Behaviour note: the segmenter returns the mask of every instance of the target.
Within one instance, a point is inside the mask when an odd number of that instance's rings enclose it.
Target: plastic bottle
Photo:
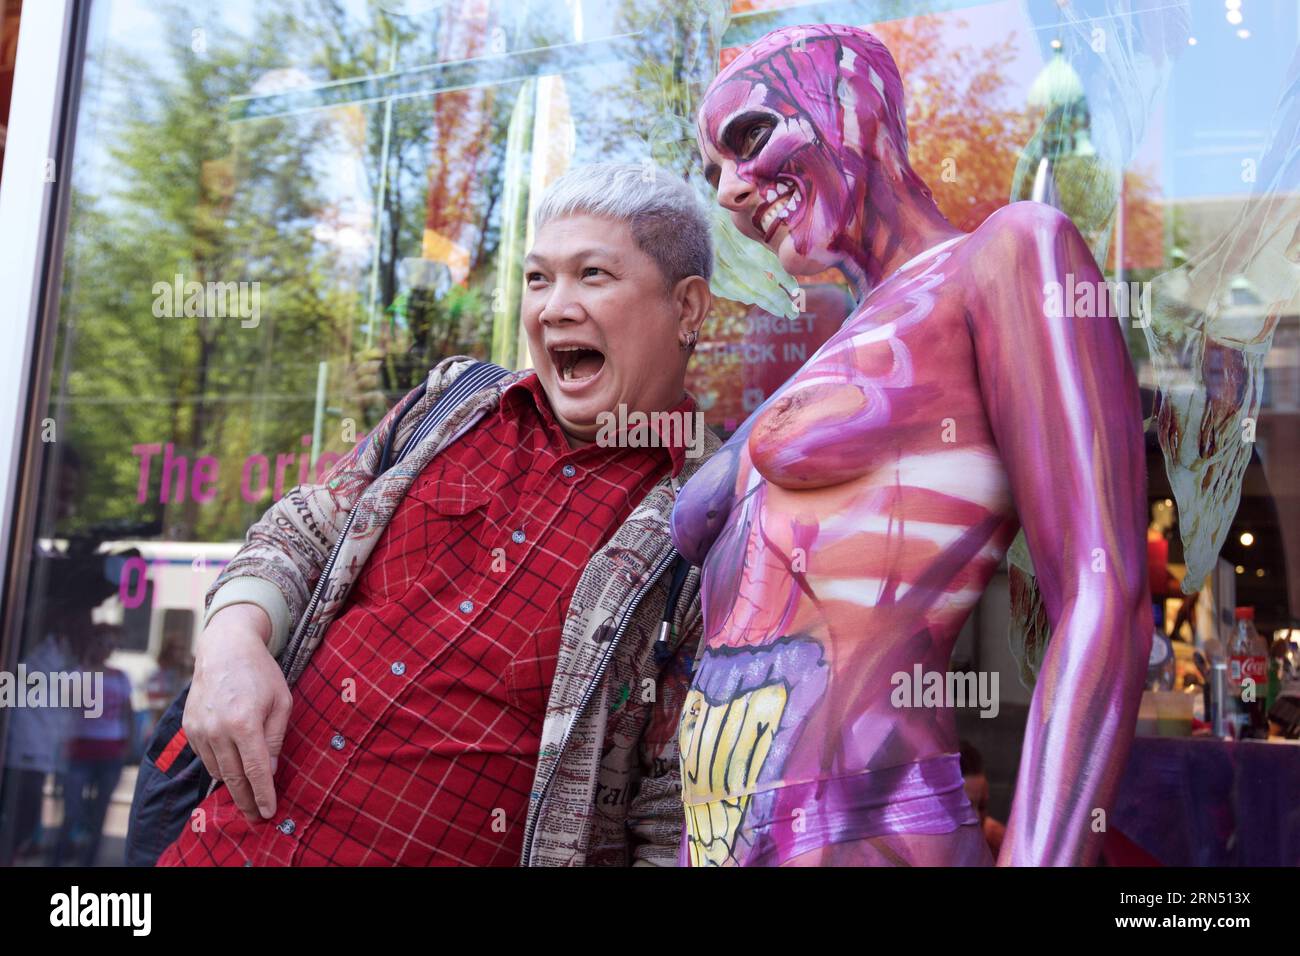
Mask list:
[[[1233,736],[1234,727],[1231,721],[1231,698],[1227,689],[1228,682],[1226,661],[1221,658],[1214,658],[1211,663],[1210,699],[1211,723],[1213,736],[1220,739]]]
[[[1238,738],[1267,737],[1267,721],[1264,709],[1268,678],[1268,645],[1254,628],[1254,607],[1237,607],[1235,613],[1235,627],[1228,651],[1228,691],[1232,701],[1230,716],[1234,731],[1233,736]]]

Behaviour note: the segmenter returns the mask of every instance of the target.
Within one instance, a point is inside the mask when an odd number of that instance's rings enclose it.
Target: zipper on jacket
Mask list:
[[[304,636],[307,625],[317,605],[354,518],[356,510],[356,503],[354,503],[344,527],[326,562],[307,608],[299,621],[298,628],[291,637],[281,660],[281,668],[287,679]]]
[[[402,421],[410,410],[427,394],[427,381],[397,416],[385,441],[377,471],[367,488],[363,490],[350,510],[344,527],[326,562],[308,605],[286,647],[281,660],[281,668],[287,679],[292,667],[292,663],[301,645],[306,626],[319,602],[320,597],[353,521],[357,506],[365,492],[386,473],[389,467],[388,457]],[[443,396],[439,395],[433,407],[437,408]]]
[[[537,810],[526,829],[523,841],[525,866],[531,866],[533,853],[532,842],[538,822],[542,814],[550,786],[558,770],[574,729],[603,678],[604,673],[616,647],[643,598],[657,583],[667,566],[677,555],[676,548],[670,548],[668,553],[656,566],[648,581],[633,597],[606,649],[561,741],[556,759],[542,786],[538,799]]]

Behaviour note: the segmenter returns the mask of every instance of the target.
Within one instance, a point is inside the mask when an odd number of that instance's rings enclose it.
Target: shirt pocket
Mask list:
[[[512,707],[538,722],[544,721],[546,709],[554,679],[568,602],[567,596],[546,614],[541,627],[526,640],[506,670],[507,700]]]
[[[531,646],[509,664],[506,675],[507,697],[511,706],[532,718],[544,720],[546,707],[553,682],[558,656],[555,652],[538,654],[536,647]]]
[[[481,537],[489,496],[486,489],[473,483],[441,481],[421,483],[417,481],[404,498],[373,550],[357,583],[356,591],[359,599],[379,606],[399,601],[423,579],[427,590],[434,596],[448,581],[471,574],[482,549],[477,539]]]

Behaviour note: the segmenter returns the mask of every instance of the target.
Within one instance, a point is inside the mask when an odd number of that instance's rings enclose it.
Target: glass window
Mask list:
[[[712,428],[728,435],[835,331],[856,306],[842,275],[788,276],[771,254],[737,235],[713,202],[694,153],[693,111],[710,77],[750,41],[808,15],[798,4],[566,0],[410,2],[229,0],[194,16],[189,4],[107,0],[93,4],[77,112],[70,199],[39,449],[38,519],[18,552],[29,554],[18,632],[6,636],[6,658],[46,672],[103,670],[117,689],[105,732],[72,709],[10,713],[7,729],[0,862],[119,862],[140,745],[189,674],[206,591],[256,518],[292,486],[317,479],[441,358],[462,353],[519,368],[529,363],[518,320],[522,261],[541,189],[572,165],[609,159],[666,165],[691,179],[713,210],[718,261],[715,308],[687,382]],[[1295,170],[1277,164],[1278,104],[1293,80],[1299,23],[1293,2],[1253,2],[1237,25],[1212,3],[1163,14],[1118,16],[1105,3],[921,2],[909,5],[849,0],[816,7],[877,31],[896,57],[907,89],[912,161],[952,223],[971,231],[1001,205],[1028,198],[1054,202],[1070,214],[1133,309],[1126,330],[1148,411],[1153,591],[1177,656],[1179,690],[1202,681],[1193,657],[1210,633],[1232,638],[1215,611],[1249,605],[1280,666],[1292,667],[1299,598],[1300,303],[1293,281],[1235,242],[1254,233],[1291,236]],[[1025,665],[1008,648],[1014,567],[996,578],[960,640],[953,667],[1001,670],[1004,699],[998,721],[959,719],[962,732],[983,758],[991,817],[1007,818],[1030,691],[1015,679]],[[1192,475],[1156,440],[1159,427],[1220,439],[1249,411],[1252,444],[1242,464],[1219,462]],[[16,3],[7,2],[0,37],[0,105],[7,89]],[[1200,330],[1181,345],[1170,340],[1174,328]]]

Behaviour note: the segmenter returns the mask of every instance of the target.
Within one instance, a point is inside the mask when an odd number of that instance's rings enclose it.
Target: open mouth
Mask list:
[[[804,202],[804,197],[796,183],[781,178],[762,195],[765,201],[755,212],[753,220],[766,241],[770,240],[777,227],[783,223],[787,224]]]
[[[606,358],[602,352],[594,348],[579,346],[557,346],[548,348],[548,353],[561,382],[579,383],[592,379],[602,370]]]

